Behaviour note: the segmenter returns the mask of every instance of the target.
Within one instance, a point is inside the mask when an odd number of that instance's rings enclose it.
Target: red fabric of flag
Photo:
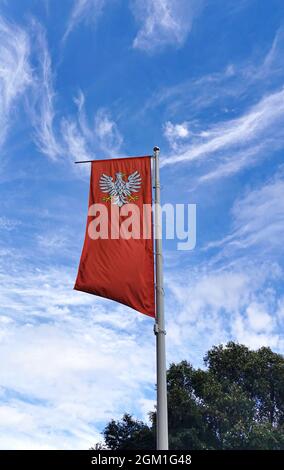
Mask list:
[[[134,157],[105,160],[92,161],[90,184],[89,207],[85,239],[77,277],[74,289],[86,292],[117,301],[151,317],[155,317],[154,265],[153,244],[152,215],[151,207],[152,203],[151,157]]]

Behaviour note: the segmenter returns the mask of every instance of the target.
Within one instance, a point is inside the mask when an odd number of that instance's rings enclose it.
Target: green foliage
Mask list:
[[[186,361],[170,366],[167,379],[168,385],[169,431],[170,449],[284,449],[284,357],[273,352],[269,348],[263,347],[253,352],[243,345],[230,342],[225,346],[214,346],[204,358],[207,370],[195,369]],[[156,415],[154,411],[150,416],[151,427],[125,413],[121,421],[111,421],[106,427],[103,434],[106,447],[110,449],[155,449],[155,431]]]
[[[155,443],[152,429],[142,422],[133,419],[129,414],[125,414],[121,421],[112,420],[106,427],[103,434],[104,436],[106,447],[111,450],[121,449],[125,450],[138,449],[155,449]]]

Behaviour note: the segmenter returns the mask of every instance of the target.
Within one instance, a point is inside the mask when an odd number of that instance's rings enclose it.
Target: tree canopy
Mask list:
[[[177,364],[171,364],[167,373],[169,426],[169,441],[170,449],[180,450],[191,449],[284,449],[284,358],[265,346],[254,352],[245,346],[230,341],[226,346],[216,346],[209,350],[204,359],[206,369],[194,369],[189,362],[183,361]],[[109,449],[155,449],[155,427],[156,415],[153,411],[150,415],[150,425],[134,419],[130,414],[125,414],[120,421],[112,420],[103,430],[104,446]]]

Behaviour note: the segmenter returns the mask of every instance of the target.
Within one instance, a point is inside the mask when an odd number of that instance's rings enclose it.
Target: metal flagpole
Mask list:
[[[159,163],[159,155],[160,151],[159,147],[154,147],[155,186],[155,254],[156,276],[156,318],[154,328],[154,332],[156,336],[156,357],[157,381],[157,450],[168,450],[168,421],[167,398],[167,386],[166,363],[165,337],[166,333],[165,329],[164,310],[163,270],[162,245],[162,218],[160,200],[160,186]]]

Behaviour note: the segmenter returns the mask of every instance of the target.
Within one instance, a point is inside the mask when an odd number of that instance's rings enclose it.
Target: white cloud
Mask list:
[[[27,98],[27,112],[33,127],[32,137],[39,151],[53,160],[68,155],[74,158],[75,154],[84,159],[91,158],[87,148],[87,138],[91,133],[90,129],[87,137],[87,126],[83,127],[84,109],[80,111],[78,118],[79,122],[58,116],[56,112],[56,94],[54,88],[54,76],[51,59],[44,29],[35,21],[31,22],[30,34],[33,41],[32,49],[30,45],[30,38],[26,32],[14,25],[9,25],[0,18],[0,137],[0,144],[4,140],[14,102],[22,93],[28,89]],[[35,64],[32,71],[29,62],[31,52],[34,56]],[[63,130],[63,137],[59,131]]]
[[[261,141],[240,151],[233,151],[228,155],[222,156],[222,158],[216,160],[214,167],[206,172],[198,178],[198,183],[202,183],[218,179],[222,179],[235,174],[247,167],[255,165],[265,157],[264,151],[265,152],[273,149],[276,150],[280,143],[274,140],[267,139],[266,141]]]
[[[273,317],[267,313],[265,306],[261,305],[256,302],[253,302],[247,307],[246,312],[248,323],[251,329],[257,332],[270,332],[273,328]]]
[[[282,235],[284,231],[284,184],[283,175],[280,170],[274,177],[257,188],[250,190],[242,197],[236,200],[232,208],[231,213],[233,219],[231,232],[221,240],[209,243],[206,248],[222,248],[219,257],[226,256],[234,256],[237,251],[254,250],[254,257],[260,252],[262,259],[267,254],[279,256],[283,251]]]
[[[61,124],[62,133],[65,143],[67,147],[67,152],[68,156],[72,158],[73,161],[80,160],[91,160],[93,157],[89,150],[87,147],[87,143],[85,137],[78,128],[77,122],[71,119],[67,119],[63,118]]]
[[[2,409],[0,409],[1,447],[17,449],[70,448],[88,448],[96,441],[100,440],[99,432],[103,424],[113,417],[118,419],[124,411],[131,411],[142,420],[154,407],[155,362],[154,339],[151,321],[140,314],[114,303],[72,290],[75,272],[63,266],[34,268],[13,257],[13,268],[9,274],[4,268],[9,260],[6,255],[0,266],[0,282],[3,287],[0,294],[1,311],[5,321],[0,321],[0,355],[6,358],[0,365],[2,392]],[[268,345],[278,349],[280,345],[273,302],[268,283],[279,276],[279,270],[268,265],[247,267],[241,265],[235,268],[228,266],[218,270],[203,267],[187,272],[178,270],[166,274],[167,310],[167,339],[168,361],[175,361],[187,358],[200,366],[204,353],[214,344],[224,343],[230,339],[237,340],[253,347]]]
[[[2,449],[22,450],[67,449],[88,449],[89,442],[93,443],[101,439],[99,432],[91,426],[84,425],[84,419],[77,420],[78,428],[73,428],[75,414],[79,415],[83,411],[80,405],[68,408],[48,406],[46,403],[39,403],[34,404],[24,400],[18,399],[12,399],[6,404],[0,406],[1,425],[0,423],[1,435],[0,445]]]
[[[152,413],[155,408],[156,404],[156,400],[145,398],[141,398],[143,399],[140,399],[139,403],[142,414],[142,420],[147,423],[150,423],[149,414],[151,411]]]
[[[86,21],[90,21],[95,22],[102,12],[104,5],[105,7],[106,0],[74,0],[72,9],[63,38],[63,42],[67,39],[69,35],[80,22]]]
[[[279,323],[283,325],[284,319],[284,297],[282,296],[281,295],[277,302],[277,316]]]
[[[168,45],[181,46],[185,41],[192,27],[192,22],[201,6],[201,1],[189,0],[135,0],[132,4],[132,9],[135,17],[140,26],[140,28],[134,40],[133,45],[135,48],[145,50],[149,52],[158,50]]]
[[[131,9],[140,27],[140,28],[133,42],[133,47],[148,51],[153,51],[158,50],[168,45],[181,46],[185,41],[191,30],[193,20],[197,15],[201,8],[203,0],[135,0],[130,3]],[[72,9],[67,24],[63,39],[64,42],[79,23],[86,22],[95,23],[98,19],[106,6],[110,3],[105,0],[74,0]]]
[[[218,168],[214,170],[214,177],[223,176],[226,174],[233,173],[252,163],[257,153],[257,158],[263,158],[263,150],[282,147],[284,143],[283,127],[284,117],[284,90],[282,89],[263,98],[240,117],[226,121],[220,122],[211,126],[204,131],[196,135],[192,142],[181,145],[180,153],[164,158],[161,162],[162,166],[186,162],[191,162],[209,157],[215,156],[218,164]],[[244,154],[244,158],[240,161],[240,155]]]
[[[187,163],[193,165],[197,161],[196,184],[236,174],[247,167],[257,164],[276,150],[283,148],[283,98],[284,68],[281,61],[284,49],[284,36],[282,28],[276,34],[273,43],[262,55],[254,53],[247,60],[240,63],[229,63],[220,71],[196,78],[190,79],[169,87],[159,88],[146,102],[140,114],[142,115],[155,107],[171,118],[170,123],[177,122],[182,125],[179,115],[184,118],[190,133],[182,139],[168,132],[168,123],[164,124],[165,135],[170,145],[170,149],[161,164]],[[248,96],[251,102],[248,106]]]
[[[40,25],[35,23],[34,25],[39,64],[39,68],[34,85],[34,94],[30,107],[30,111],[34,128],[34,140],[40,152],[54,160],[63,154],[63,150],[56,130],[55,121],[55,108],[54,106],[55,94],[53,86],[53,78],[51,61],[45,34]]]
[[[1,448],[24,449],[60,448],[87,449],[96,441],[101,439],[99,435],[102,425],[112,418],[119,418],[124,411],[132,410],[140,419],[151,404],[144,401],[145,389],[154,393],[155,376],[154,372],[155,362],[153,325],[151,320],[120,305],[86,294],[73,291],[75,272],[63,266],[59,267],[32,268],[21,260],[13,259],[13,269],[8,273],[3,269],[7,261],[7,257],[0,262],[0,281],[5,280],[5,285],[0,294],[1,312],[9,314],[9,320],[0,321],[0,354],[7,359],[0,364],[2,408],[0,407]]]
[[[283,173],[279,170],[275,176],[261,186],[252,190],[247,190],[246,194],[235,202],[231,211],[232,217],[232,231],[221,240],[209,243],[206,248],[217,249],[217,254],[207,260],[207,267],[210,276],[200,274],[197,280],[198,291],[195,297],[195,288],[189,288],[198,312],[195,317],[202,317],[203,311],[210,310],[219,312],[223,318],[228,315],[229,322],[225,331],[230,331],[231,338],[254,348],[269,346],[283,352],[283,342],[280,335],[283,319],[283,305],[282,298],[278,299],[277,285],[284,275],[280,264],[283,251],[282,235],[284,230],[284,215],[283,197],[284,193],[283,178]],[[221,275],[216,273],[216,266],[220,266]],[[208,305],[204,306],[202,298],[208,299]],[[200,289],[206,282],[204,292]],[[182,289],[181,285],[176,289]],[[187,295],[184,287],[184,295]]]
[[[209,73],[200,77],[188,79],[179,83],[165,87],[161,87],[148,98],[142,110],[144,112],[162,105],[166,107],[167,115],[177,116],[181,113],[187,113],[189,120],[193,119],[193,125],[200,114],[206,109],[208,113],[223,114],[233,113],[240,108],[240,104],[246,104],[248,95],[252,97],[256,100],[276,89],[284,79],[284,68],[281,61],[284,49],[284,29],[279,29],[276,34],[272,44],[267,51],[265,49],[263,56],[259,57],[259,54],[253,54],[243,62],[235,63],[228,63],[222,70]]]
[[[48,233],[42,234],[37,236],[37,242],[40,248],[44,250],[45,253],[60,250],[60,252],[64,251],[65,246],[67,245],[67,241],[66,234],[62,233],[63,232],[57,231],[60,233]]]
[[[271,282],[276,281],[283,275],[278,266],[266,263],[255,264],[246,260],[240,260],[232,264],[224,264],[219,268],[213,264],[201,265],[198,269],[176,270],[174,274],[167,272],[165,277],[166,281],[167,303],[167,326],[168,350],[173,361],[180,360],[186,357],[202,365],[201,359],[207,350],[214,344],[225,343],[230,340],[238,341],[250,347],[254,348],[266,345],[281,350],[282,346],[279,333],[280,321],[277,315],[277,294],[271,288]]]
[[[15,229],[19,224],[20,226],[20,222],[16,220],[10,219],[4,216],[3,216],[1,217],[0,218],[0,230],[11,231]]]
[[[89,124],[85,109],[85,97],[81,90],[78,95],[74,100],[77,110],[77,116],[64,116],[56,115],[55,106],[55,99],[56,95],[54,90],[52,66],[49,51],[44,32],[38,24],[35,24],[35,32],[37,40],[39,67],[38,73],[34,82],[33,93],[29,108],[34,128],[34,140],[40,152],[47,156],[53,160],[66,156],[73,162],[76,160],[88,160],[95,159],[97,155],[101,156],[108,155],[118,152],[122,144],[123,139],[114,120],[111,117],[110,112],[106,109],[98,109],[93,119],[94,124]],[[84,172],[87,168],[83,167],[79,169]]]
[[[173,124],[171,121],[167,121],[164,126],[164,135],[168,141],[170,145],[170,147],[174,149],[177,148],[180,143],[180,140],[185,139],[189,137],[188,123],[186,122],[181,123],[177,124]]]
[[[266,332],[257,332],[248,323],[241,315],[237,315],[235,319],[232,324],[232,328],[234,331],[235,336],[238,342],[245,344],[253,349],[257,349],[261,347],[268,347],[275,348],[279,347],[280,343],[279,335],[275,331],[274,333]]]
[[[103,149],[106,154],[112,155],[119,151],[121,146],[123,142],[123,139],[121,135],[115,122],[112,120],[110,115],[107,110],[101,109],[96,113],[95,120],[95,133],[98,139],[100,147]]]
[[[29,61],[30,51],[30,43],[29,38],[25,31],[14,24],[9,23],[0,16],[0,145],[3,144],[10,122],[16,101],[20,97],[30,84],[32,80],[31,75],[31,70]]]
[[[88,123],[85,111],[85,99],[84,94],[80,91],[78,96],[75,100],[78,110],[76,118],[72,118],[62,119],[61,125],[63,137],[68,150],[68,154],[74,160],[88,160],[96,158],[97,155],[111,157],[109,156],[117,155],[123,142],[122,136],[118,129],[117,125],[111,117],[110,113],[105,109],[99,109],[94,116],[94,122],[93,126]]]
[[[281,240],[284,229],[284,184],[283,175],[278,174],[271,180],[267,182],[260,187],[250,191],[242,198],[236,201],[232,210],[232,214],[234,221],[234,232],[236,237],[240,240],[242,245],[246,247],[250,247],[256,244],[261,244],[266,252],[270,249],[278,251],[282,249],[282,244]]]
[[[51,60],[44,31],[40,24],[33,20],[30,24],[29,34],[23,29],[14,24],[7,23],[0,17],[0,134],[0,144],[3,143],[12,115],[15,110],[14,105],[20,96],[25,93],[28,110],[28,115],[34,128],[33,137],[38,149],[44,154],[53,159],[57,158],[64,153],[57,132],[55,122],[55,94],[53,86],[53,77]],[[36,61],[31,68],[31,57],[32,53]]]

